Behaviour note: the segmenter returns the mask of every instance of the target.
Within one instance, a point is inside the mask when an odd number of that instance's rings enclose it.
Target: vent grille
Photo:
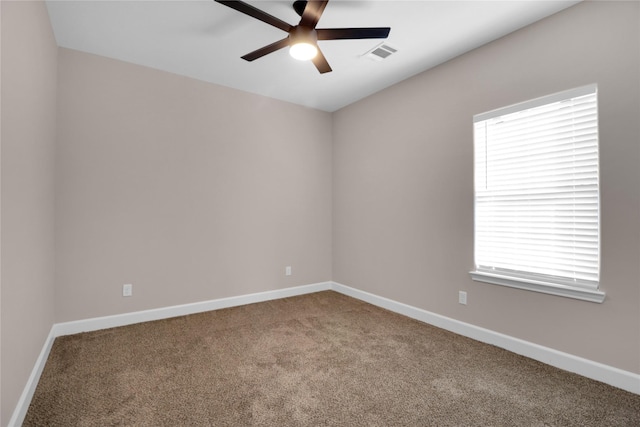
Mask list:
[[[378,45],[371,50],[367,52],[364,56],[377,61],[381,61],[387,58],[393,54],[397,52],[397,49],[393,47],[386,43],[382,43]]]

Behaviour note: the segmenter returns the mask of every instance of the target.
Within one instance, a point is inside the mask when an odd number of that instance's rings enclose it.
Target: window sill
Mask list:
[[[602,303],[605,298],[605,293],[598,290],[592,290],[564,285],[555,284],[541,281],[522,279],[518,279],[501,275],[478,271],[471,271],[470,274],[473,280],[504,286],[565,297],[583,300],[598,303]]]

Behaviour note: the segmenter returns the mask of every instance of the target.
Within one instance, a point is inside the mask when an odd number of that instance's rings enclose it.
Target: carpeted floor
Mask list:
[[[28,411],[24,426],[392,426],[640,426],[640,396],[593,381],[387,311],[331,291],[158,321],[57,338]]]

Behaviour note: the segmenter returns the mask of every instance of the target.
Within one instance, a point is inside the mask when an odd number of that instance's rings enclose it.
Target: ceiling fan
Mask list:
[[[242,56],[246,61],[252,61],[283,48],[289,46],[291,56],[297,59],[306,60],[311,60],[320,73],[325,73],[333,71],[317,44],[317,40],[364,39],[386,38],[390,31],[390,27],[317,29],[316,26],[329,0],[320,1],[312,0],[308,1],[302,0],[295,0],[292,7],[301,18],[298,25],[293,26],[243,1],[229,1],[215,0],[215,1],[289,33],[287,37]]]

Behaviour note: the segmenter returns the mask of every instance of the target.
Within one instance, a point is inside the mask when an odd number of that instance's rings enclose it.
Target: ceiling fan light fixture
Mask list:
[[[314,58],[318,52],[316,30],[302,26],[298,26],[293,28],[289,34],[290,46],[289,52],[292,57],[299,60],[309,60]]]
[[[316,56],[318,51],[317,47],[313,44],[306,42],[301,42],[291,45],[289,52],[292,57],[298,60],[308,60],[312,59]]]
[[[312,60],[313,64],[320,74],[331,72],[331,67],[317,44],[317,40],[349,40],[372,39],[386,39],[390,31],[390,27],[338,28],[315,29],[329,0],[296,0],[293,5],[295,11],[301,18],[298,25],[294,26],[251,5],[241,0],[215,0],[215,1],[288,33],[287,37],[253,51],[240,57],[247,61],[252,61],[289,46],[291,56],[300,60]]]

